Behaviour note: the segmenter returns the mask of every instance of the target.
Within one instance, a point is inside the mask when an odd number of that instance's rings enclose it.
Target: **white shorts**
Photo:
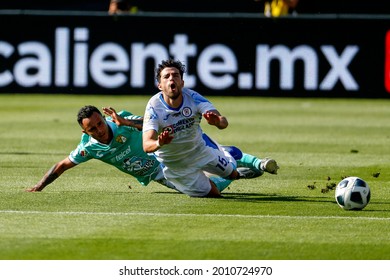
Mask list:
[[[171,189],[173,189],[177,190],[175,186],[169,181],[164,177],[163,169],[160,163],[159,168],[159,170],[155,178],[154,177],[154,181],[167,187]]]
[[[173,184],[178,191],[193,197],[202,197],[207,195],[211,189],[211,184],[209,179],[206,174],[213,174],[224,178],[229,176],[236,167],[236,163],[233,157],[229,154],[217,149],[206,146],[204,151],[201,153],[205,156],[198,157],[196,162],[194,162],[186,166],[165,166],[163,170],[164,172],[164,177]]]

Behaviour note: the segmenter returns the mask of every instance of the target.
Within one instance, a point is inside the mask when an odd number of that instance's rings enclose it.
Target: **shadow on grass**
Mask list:
[[[325,202],[329,203],[329,198],[325,197],[318,197],[294,196],[286,196],[274,194],[250,193],[222,193],[222,198],[201,198],[204,199],[222,199],[242,201],[251,202],[255,202],[274,201],[278,202],[280,201],[285,202],[289,202],[293,201],[295,202],[299,201],[312,202]],[[153,192],[156,193],[163,194],[184,195],[184,194],[173,192]]]
[[[303,197],[293,196],[286,196],[274,194],[249,193],[222,193],[224,199],[230,199],[248,201],[259,201],[257,200],[266,201],[307,201],[307,199],[303,199]]]

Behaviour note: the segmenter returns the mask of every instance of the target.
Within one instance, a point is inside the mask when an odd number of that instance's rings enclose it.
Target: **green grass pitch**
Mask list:
[[[82,132],[76,121],[77,110],[83,105],[110,106],[142,115],[149,96],[101,96],[0,94],[0,259],[5,260],[323,260],[388,260],[390,253],[390,100],[364,99],[316,99],[224,97],[208,97],[222,114],[228,117],[229,127],[223,131],[203,124],[204,131],[222,144],[239,146],[245,152],[261,157],[272,156],[280,165],[279,175],[265,174],[258,179],[234,181],[225,191],[223,199],[204,199],[190,198],[153,183],[143,188],[132,178],[109,166],[97,161],[91,161],[69,170],[40,193],[30,193],[23,191],[34,185],[54,163],[66,157],[78,144]],[[363,211],[345,211],[336,204],[333,190],[327,187],[341,180],[345,176],[359,176],[369,183],[372,194],[371,201]]]

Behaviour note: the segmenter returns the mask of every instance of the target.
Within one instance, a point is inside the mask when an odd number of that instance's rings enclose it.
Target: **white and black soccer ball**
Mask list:
[[[338,183],[337,187],[336,185],[335,197],[337,204],[342,208],[346,210],[360,210],[367,206],[369,202],[371,197],[371,193],[370,188],[366,181],[358,177],[347,177]]]

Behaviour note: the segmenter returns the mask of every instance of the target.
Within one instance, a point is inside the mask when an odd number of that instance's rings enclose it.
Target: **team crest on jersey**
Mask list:
[[[116,138],[116,142],[121,143],[122,144],[126,142],[127,138],[122,135],[118,135]]]
[[[188,117],[192,115],[192,111],[191,108],[187,107],[184,107],[182,110],[182,114],[184,117]]]

